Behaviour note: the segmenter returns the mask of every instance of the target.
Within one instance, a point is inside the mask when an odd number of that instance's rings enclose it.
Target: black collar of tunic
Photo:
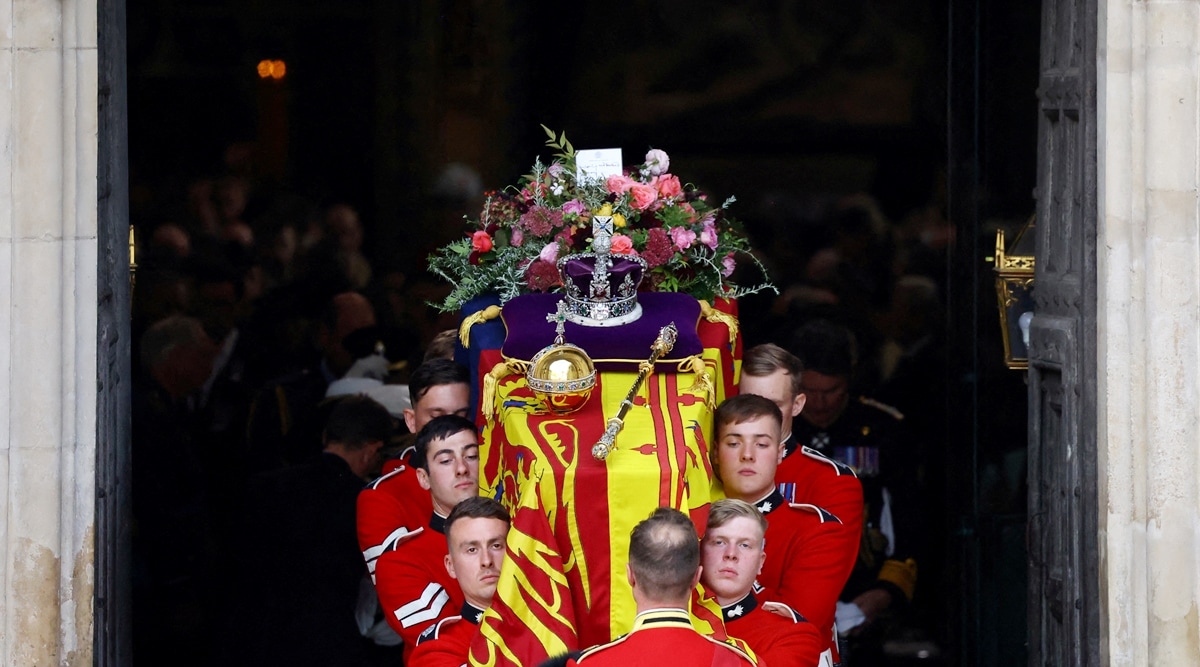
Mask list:
[[[761,513],[765,515],[774,511],[786,503],[785,499],[778,487],[775,487],[770,494],[754,503],[755,508]]]
[[[738,601],[722,607],[722,611],[723,619],[726,623],[737,620],[747,615],[757,608],[758,603],[753,591],[749,591],[745,597]]]

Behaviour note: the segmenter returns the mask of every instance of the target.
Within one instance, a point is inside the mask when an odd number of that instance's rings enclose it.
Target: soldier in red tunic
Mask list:
[[[797,356],[774,344],[766,343],[746,350],[737,391],[764,397],[777,406],[782,416],[782,459],[775,471],[774,480],[782,498],[791,503],[818,506],[837,518],[816,538],[821,544],[814,547],[819,553],[828,553],[830,563],[852,564],[856,561],[863,528],[863,487],[853,469],[807,446],[798,445],[792,429],[792,421],[803,412],[806,399],[802,387],[802,366]],[[825,587],[809,587],[789,602],[829,637],[833,637],[834,608],[842,589],[840,584],[836,589]],[[776,498],[771,509],[777,509],[783,502]],[[775,566],[782,554],[776,553]],[[850,572],[846,571],[842,584]]]
[[[426,524],[431,511],[430,494],[420,487],[411,459],[412,447],[407,447],[399,456],[384,462],[384,474],[366,487],[358,496],[356,516],[359,545],[371,576],[375,578],[376,560],[382,553],[395,547],[396,543]],[[413,372],[409,385],[412,407],[404,410],[404,420],[413,438],[434,417],[451,414],[467,417],[470,389],[467,368],[446,359],[435,359],[424,363]]]
[[[510,516],[498,501],[488,498],[477,496],[461,501],[450,513],[445,522],[446,541],[449,550],[444,562],[448,574],[459,583],[465,601],[459,615],[445,618],[423,631],[407,664],[425,667],[459,667],[467,663],[472,641],[477,633],[480,617],[491,604],[505,554],[505,540],[510,524]]]
[[[460,588],[444,567],[448,550],[443,530],[447,516],[459,502],[478,495],[478,438],[475,425],[464,417],[448,415],[434,418],[418,433],[412,458],[418,483],[430,496],[432,511],[425,524],[400,536],[376,559],[375,580],[379,600],[389,624],[403,638],[408,654],[424,629],[442,618],[453,615],[462,603]]]
[[[755,579],[761,571],[766,557],[764,549],[767,521],[754,506],[736,499],[723,499],[712,504],[701,546],[702,580],[706,589],[714,594],[722,609],[726,629],[729,635],[744,640],[760,660],[771,667],[832,667],[832,657],[827,636],[792,608],[782,603],[770,601],[755,591]]]
[[[855,550],[846,545],[846,530],[839,518],[818,505],[784,496],[776,482],[776,473],[782,450],[780,435],[782,415],[775,403],[758,395],[744,394],[725,401],[718,409],[714,417],[717,440],[715,452],[717,470],[727,497],[742,500],[755,506],[768,520],[766,551],[768,557],[758,580],[772,600],[780,601],[796,609],[807,618],[820,618],[820,622],[814,621],[836,659],[837,651],[833,620],[837,599],[854,565]]]
[[[590,667],[660,667],[664,665],[708,665],[734,667],[753,666],[759,664],[752,656],[735,646],[701,634],[692,626],[688,611],[691,595],[700,577],[699,543],[693,523],[685,514],[673,509],[661,507],[634,528],[630,540],[627,577],[632,588],[637,610],[633,631],[612,642],[585,650],[579,657],[569,660],[566,664]]]

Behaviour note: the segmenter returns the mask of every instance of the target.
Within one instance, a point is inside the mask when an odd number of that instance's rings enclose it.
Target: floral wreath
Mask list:
[[[478,221],[468,221],[468,235],[441,248],[428,258],[429,269],[454,285],[448,297],[434,305],[443,311],[456,311],[473,298],[493,292],[504,302],[524,293],[558,291],[563,285],[556,263],[560,258],[591,249],[591,215],[612,215],[615,228],[610,252],[640,256],[648,266],[641,290],[688,293],[698,299],[735,298],[767,289],[778,291],[765,277],[767,272],[753,254],[741,224],[725,213],[736,200],[731,196],[717,208],[709,204],[707,195],[669,172],[670,158],[663,150],[650,149],[641,165],[603,179],[577,179],[575,150],[565,136],[542,126],[549,137],[546,145],[559,151],[547,167],[537,158],[531,173],[521,178],[518,185],[488,193]],[[740,261],[752,264],[765,280],[748,287],[729,281]]]

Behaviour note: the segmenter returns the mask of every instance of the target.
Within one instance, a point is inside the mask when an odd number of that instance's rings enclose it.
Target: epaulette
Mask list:
[[[806,503],[801,503],[789,502],[789,508],[806,511],[816,514],[822,524],[827,523],[835,523],[840,524],[844,523],[838,517],[827,510],[818,506]]]
[[[629,637],[629,634],[625,634],[612,641],[605,644],[601,644],[582,650],[578,657],[574,660],[577,662],[582,662],[587,658],[592,655],[621,644]]]
[[[807,446],[802,446],[801,451],[805,456],[829,465],[833,468],[838,475],[848,475],[857,478],[857,474],[854,468],[839,461],[830,458],[818,451]]]
[[[776,488],[776,499],[793,509],[815,513],[819,518],[821,523],[831,522],[841,524],[842,522],[837,516],[825,509],[813,504],[796,502],[795,495],[795,483],[779,483]]]
[[[421,632],[416,641],[416,646],[426,641],[438,639],[442,626],[447,624],[462,620],[462,616],[451,616],[440,620],[427,628]]]
[[[809,622],[801,614],[786,604],[779,602],[768,601],[762,603],[763,609],[786,618],[790,618],[795,623],[802,623]]]
[[[708,635],[700,635],[711,642],[734,652],[754,665],[758,664],[757,658],[748,646],[743,644],[735,644],[733,638],[729,641],[720,641]]]
[[[390,533],[380,544],[370,547],[362,552],[363,557],[367,564],[369,573],[374,580],[377,559],[383,554],[389,551],[393,551],[402,544],[414,538],[425,530],[423,526],[411,531],[402,525]]]
[[[375,490],[383,482],[403,472],[407,466],[402,464],[388,473],[382,475],[373,481],[367,484],[366,488]]]
[[[875,408],[888,414],[898,421],[904,420],[904,415],[897,408],[870,398],[863,396],[859,396],[859,402],[864,405]]]
[[[396,548],[419,535],[425,530],[424,525],[411,530],[404,526],[400,526],[387,535],[381,543],[364,553],[365,558],[377,557],[383,553],[389,551],[394,551]],[[368,552],[377,552],[377,553],[368,554]]]

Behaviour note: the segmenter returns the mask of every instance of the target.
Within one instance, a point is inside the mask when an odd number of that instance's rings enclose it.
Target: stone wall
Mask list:
[[[1099,454],[1101,581],[1107,615],[1103,620],[1107,665],[1195,665],[1200,653],[1198,518],[1200,499],[1197,458],[1200,453],[1200,397],[1197,392],[1197,373],[1200,369],[1200,114],[1200,4],[1194,1],[1104,0],[1101,4],[1098,75],[1100,193],[1099,288]]]
[[[97,94],[96,4],[94,0],[0,1],[0,236],[0,377],[8,382],[0,392],[0,577],[5,593],[0,603],[0,665],[92,665],[93,520],[95,465],[96,356]]]

